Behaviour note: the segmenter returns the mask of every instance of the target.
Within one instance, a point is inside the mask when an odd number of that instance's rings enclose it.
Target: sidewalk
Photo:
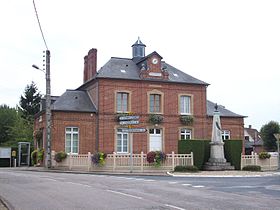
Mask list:
[[[47,169],[43,167],[19,167],[10,169],[14,170],[28,171],[43,172],[64,173],[83,174],[92,174],[113,175],[120,175],[153,176],[163,176],[184,177],[251,177],[272,176],[280,176],[280,171],[266,171],[262,172],[240,171],[236,170],[224,171],[200,171],[196,173],[176,172],[139,172],[119,171],[90,171],[74,170],[52,169]]]

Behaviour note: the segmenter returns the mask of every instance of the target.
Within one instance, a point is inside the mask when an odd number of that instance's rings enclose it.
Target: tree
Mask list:
[[[280,132],[280,127],[279,123],[274,121],[270,121],[270,122],[262,126],[261,130],[260,131],[261,136],[264,142],[264,147],[269,151],[276,151],[277,149],[276,139],[275,138],[273,134],[278,133]]]
[[[17,113],[16,109],[10,107],[6,105],[1,105],[0,108],[0,145],[4,145],[7,142],[11,141],[13,138],[12,134],[11,136],[11,131],[16,122],[17,118]]]
[[[40,111],[40,107],[41,95],[39,91],[38,93],[38,89],[35,83],[34,84],[33,80],[31,84],[26,86],[23,97],[22,95],[20,99],[20,105],[22,113],[22,117],[32,123],[34,118],[34,115]]]

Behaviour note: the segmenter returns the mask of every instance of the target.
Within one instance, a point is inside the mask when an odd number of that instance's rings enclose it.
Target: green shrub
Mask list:
[[[241,157],[242,149],[242,140],[227,140],[223,142],[225,143],[224,147],[225,157],[227,161],[231,163],[235,168],[236,170],[240,170]]]
[[[54,158],[56,162],[61,162],[67,157],[67,153],[63,151],[59,151],[61,152],[56,153]]]
[[[244,171],[261,171],[261,166],[257,165],[248,165],[246,166],[245,166],[241,169]]]
[[[194,156],[194,164],[197,168],[201,170],[202,169],[205,162],[207,162],[210,156],[210,144],[209,146],[210,140],[179,140],[178,145],[178,153],[181,154],[188,154],[192,152],[193,152]]]
[[[174,168],[174,172],[197,172],[200,170],[195,166],[183,166],[179,165]]]
[[[31,154],[32,165],[36,165],[37,163],[37,159],[38,151],[36,150],[34,150]]]
[[[258,155],[260,159],[269,159],[271,156],[269,153],[265,152],[260,152]]]

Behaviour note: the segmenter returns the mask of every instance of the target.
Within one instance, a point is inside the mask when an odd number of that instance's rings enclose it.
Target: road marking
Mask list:
[[[140,197],[128,194],[116,191],[110,190],[106,190],[109,192],[116,193],[114,194],[119,194],[125,196],[134,198],[138,199],[142,199],[142,197]]]
[[[169,207],[180,210],[186,210],[184,208],[178,207],[173,205],[165,204],[165,206]]]
[[[206,186],[200,185],[195,185],[197,186],[193,186],[191,187],[198,188],[202,188]]]
[[[187,183],[185,184],[181,184],[184,186],[190,186],[192,185]]]
[[[170,184],[177,184],[179,182],[167,182]]]
[[[156,180],[146,179],[144,179],[144,181],[148,182],[152,182]]]
[[[91,187],[92,186],[84,184],[71,182],[65,182],[68,183],[81,186],[87,187]]]

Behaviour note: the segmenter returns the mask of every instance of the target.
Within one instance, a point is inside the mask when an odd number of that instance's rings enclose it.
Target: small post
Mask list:
[[[88,169],[87,167],[88,171],[90,171],[91,167],[91,154],[92,153],[88,152]]]
[[[256,152],[254,155],[255,163],[255,165],[258,165],[258,157]]]
[[[174,170],[175,166],[175,155],[173,150],[172,152],[172,170]]]
[[[72,170],[72,153],[70,153],[69,156],[69,170]]]
[[[193,152],[191,152],[191,164],[193,167],[194,163],[194,159]]]
[[[115,171],[116,167],[116,152],[113,152],[113,171]]]
[[[145,171],[144,170],[144,158],[143,151],[141,151],[141,172]]]
[[[243,167],[243,157],[241,152],[241,156],[240,167],[241,171]]]
[[[56,162],[54,160],[55,155],[55,151],[53,149],[51,152],[51,156],[52,166],[56,166]]]

